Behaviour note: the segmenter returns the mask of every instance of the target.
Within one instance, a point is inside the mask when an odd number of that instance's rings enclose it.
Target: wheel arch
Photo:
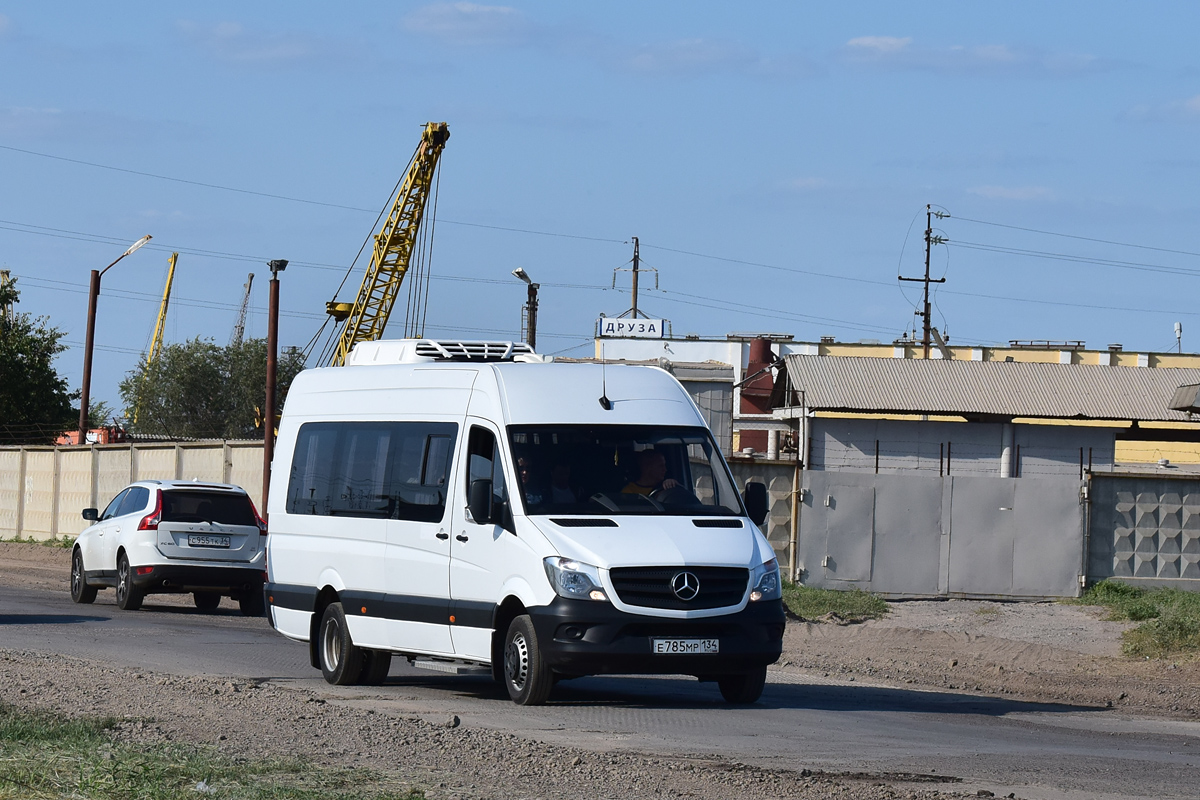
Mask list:
[[[313,612],[310,619],[309,644],[310,663],[315,668],[320,669],[319,646],[319,626],[325,610],[331,603],[340,602],[340,596],[337,590],[332,586],[327,584],[319,590],[314,602]]]
[[[497,682],[503,682],[503,656],[504,640],[512,620],[526,612],[526,606],[520,598],[510,594],[496,608],[493,615],[491,646],[491,662],[493,677]]]

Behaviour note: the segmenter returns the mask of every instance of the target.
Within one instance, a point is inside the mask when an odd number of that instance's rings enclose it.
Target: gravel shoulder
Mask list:
[[[4,650],[0,641],[0,696],[6,702],[74,714],[81,710],[124,719],[115,735],[138,742],[179,741],[205,743],[239,756],[293,755],[320,765],[373,767],[426,790],[430,797],[659,797],[663,796],[773,798],[939,798],[964,796],[965,787],[921,784],[910,776],[829,774],[763,769],[709,757],[675,758],[594,751],[525,739],[508,733],[459,725],[458,720],[377,711],[354,687],[336,688],[320,696],[299,687],[201,676],[185,677],[126,672],[101,663],[47,654]],[[1200,715],[1200,661],[1139,661],[1120,656],[1119,637],[1128,625],[1102,620],[1102,609],[1049,603],[1007,604],[955,600],[898,602],[886,618],[858,625],[790,622],[783,657],[770,676],[774,681],[859,684],[976,693],[1025,700],[1114,708],[1127,715],[1193,719]],[[0,584],[68,592],[69,550],[24,543],[0,543]],[[189,596],[160,599],[190,606]]]

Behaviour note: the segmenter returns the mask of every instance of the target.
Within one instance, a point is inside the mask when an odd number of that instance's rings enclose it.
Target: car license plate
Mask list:
[[[654,654],[712,654],[719,653],[719,639],[652,639],[652,646]]]
[[[227,536],[203,534],[188,534],[188,544],[192,547],[202,547],[229,548],[231,545],[231,537]]]

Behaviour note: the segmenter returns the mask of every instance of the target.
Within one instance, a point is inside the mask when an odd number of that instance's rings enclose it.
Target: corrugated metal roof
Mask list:
[[[805,393],[805,404],[809,409],[846,411],[1082,419],[1162,421],[1187,421],[1187,414],[1169,409],[1175,391],[1180,385],[1200,383],[1200,369],[1075,365],[1045,363],[991,362],[790,355],[785,357],[791,388]]]

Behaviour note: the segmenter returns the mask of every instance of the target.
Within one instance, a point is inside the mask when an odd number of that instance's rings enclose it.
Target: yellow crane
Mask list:
[[[438,160],[449,136],[447,124],[430,122],[425,125],[422,137],[383,227],[374,237],[374,247],[370,264],[354,303],[331,301],[326,304],[327,313],[340,323],[344,322],[329,365],[341,366],[355,343],[381,338],[405,275],[409,268]]]
[[[166,281],[154,332],[146,356],[142,379],[143,386],[150,368],[161,351],[165,332],[165,325],[169,304],[169,300],[173,282],[173,277],[179,253],[173,252],[170,257]],[[139,398],[135,403],[131,421],[135,424],[137,423],[141,404],[139,391]]]
[[[161,351],[165,330],[165,326],[174,274],[179,253],[173,252],[169,259],[169,267],[163,295],[154,332],[146,358],[147,367],[153,363]]]

